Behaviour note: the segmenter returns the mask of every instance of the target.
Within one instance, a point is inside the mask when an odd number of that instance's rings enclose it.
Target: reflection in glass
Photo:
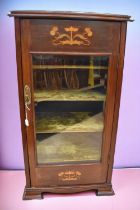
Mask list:
[[[108,64],[109,60],[108,56],[89,56],[43,55],[33,55],[32,62],[34,89],[35,120],[37,155],[37,160],[39,164],[52,163],[80,161],[90,161],[99,162],[101,158],[102,136],[104,125],[104,107],[106,95],[107,83]]]

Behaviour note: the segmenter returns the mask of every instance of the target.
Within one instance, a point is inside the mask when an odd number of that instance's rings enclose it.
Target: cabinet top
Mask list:
[[[103,20],[120,21],[134,21],[130,18],[132,17],[127,15],[111,14],[102,14],[90,12],[80,12],[62,11],[44,11],[38,10],[40,11],[30,10],[15,10],[17,11],[12,11],[7,15],[11,16],[23,18],[51,18],[58,19],[56,18],[63,19],[81,19],[98,20]]]

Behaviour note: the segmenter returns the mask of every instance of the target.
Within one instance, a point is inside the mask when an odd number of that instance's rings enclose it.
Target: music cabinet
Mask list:
[[[64,12],[32,11],[12,11],[8,16],[14,16],[15,23],[16,48],[20,111],[24,154],[26,182],[23,199],[43,198],[43,193],[72,193],[91,190],[95,191],[97,195],[114,195],[111,182],[112,171],[116,137],[120,101],[126,33],[127,21],[131,21],[130,16],[124,15],[98,14],[94,13]]]

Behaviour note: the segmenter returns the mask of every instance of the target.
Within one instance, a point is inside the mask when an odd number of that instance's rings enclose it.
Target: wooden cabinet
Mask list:
[[[127,21],[130,21],[130,16],[88,13],[57,12],[29,11],[12,11],[9,16],[14,16],[15,20],[15,26],[17,58],[20,110],[24,153],[26,180],[26,184],[23,199],[42,198],[43,192],[62,193],[71,193],[90,190],[95,190],[97,195],[114,195],[111,182],[113,161],[115,146],[118,117],[122,79],[126,32]]]

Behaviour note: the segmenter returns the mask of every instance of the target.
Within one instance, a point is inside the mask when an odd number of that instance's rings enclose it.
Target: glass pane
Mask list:
[[[35,122],[37,161],[39,164],[52,163],[60,163],[86,161],[100,162],[101,158],[102,136],[104,125],[104,108],[106,95],[109,58],[108,56],[96,56],[48,55],[33,55],[32,60],[33,79],[34,89]]]

